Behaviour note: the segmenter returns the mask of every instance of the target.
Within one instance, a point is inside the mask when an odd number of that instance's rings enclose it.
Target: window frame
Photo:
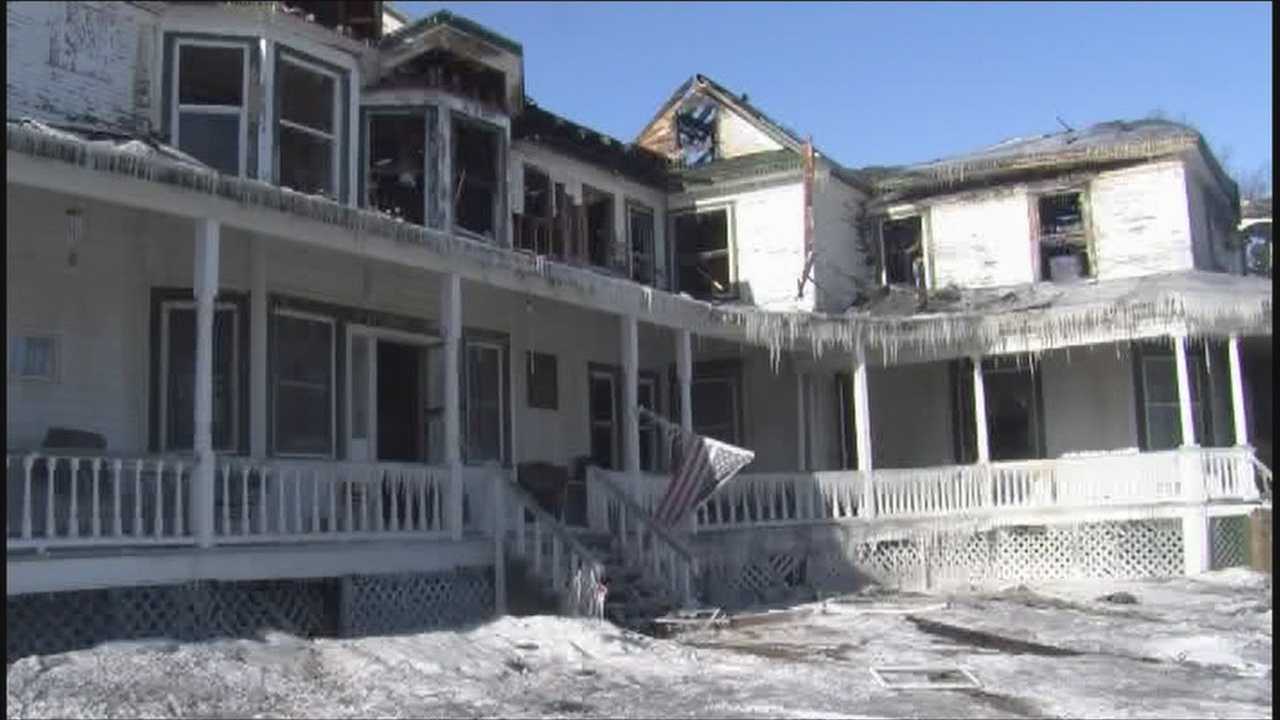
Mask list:
[[[169,319],[171,310],[176,309],[198,311],[196,301],[174,298],[163,298],[158,301],[160,329],[159,346],[159,374],[157,378],[157,445],[159,453],[182,452],[194,452],[194,448],[170,448],[168,423],[169,415]],[[225,310],[231,310],[233,314],[231,360],[231,397],[230,430],[231,447],[213,448],[216,454],[233,455],[241,453],[241,347],[241,316],[243,309],[240,303],[229,300],[214,302],[214,313]]]
[[[642,415],[637,420],[638,433],[641,437],[647,433],[651,434],[649,466],[646,468],[644,453],[640,453],[640,471],[652,473],[661,472],[664,468],[663,437],[657,422],[647,418]],[[658,415],[662,415],[662,405],[660,393],[660,383],[658,374],[650,371],[640,371],[637,376],[637,407],[645,407],[640,401],[641,388],[649,386],[652,401],[649,410]]]
[[[1085,257],[1081,275],[1075,281],[1094,280],[1098,278],[1095,243],[1089,207],[1090,194],[1087,187],[1079,186],[1056,186],[1037,190],[1028,194],[1029,212],[1034,221],[1031,228],[1033,234],[1032,253],[1034,268],[1034,283],[1048,283],[1071,282],[1071,280],[1056,281],[1051,278],[1051,266],[1046,261],[1042,216],[1040,206],[1045,199],[1057,196],[1076,195],[1080,216],[1081,234],[1084,240],[1079,244]]]
[[[169,110],[171,120],[169,142],[175,148],[181,149],[181,112],[197,112],[212,115],[236,115],[238,119],[238,168],[237,177],[247,177],[249,141],[248,135],[250,94],[251,56],[249,43],[241,41],[208,39],[176,35],[173,40]],[[183,105],[180,101],[181,63],[181,51],[184,46],[220,48],[240,50],[242,54],[242,66],[241,103],[239,107],[220,105]]]
[[[26,331],[19,331],[9,335],[8,377],[16,381],[56,384],[60,382],[62,367],[62,334],[54,332]],[[51,345],[50,371],[45,374],[28,374],[25,369],[26,345],[30,339],[48,340]],[[21,355],[22,360],[19,366],[15,369],[15,359]]]
[[[436,105],[386,106],[373,105],[360,107],[360,154],[359,195],[360,207],[377,210],[371,201],[373,172],[372,167],[373,124],[375,117],[407,117],[416,118],[421,121],[423,128],[422,207],[423,227],[430,227],[430,207],[433,190],[430,186],[433,161],[431,149],[432,126],[435,122]]]
[[[290,307],[278,305],[271,310],[271,319],[280,316],[326,324],[330,326],[329,369],[329,405],[330,447],[328,453],[308,453],[284,452],[280,450],[278,417],[279,395],[278,389],[280,367],[278,362],[279,348],[273,322],[270,334],[271,370],[269,379],[271,402],[270,415],[271,455],[276,458],[295,459],[336,459],[338,447],[337,409],[337,340],[339,324],[337,318],[327,315],[299,310]]]
[[[526,364],[525,368],[526,406],[531,409],[554,411],[559,410],[559,366],[557,354],[527,350],[525,356]],[[549,358],[552,366],[551,387],[549,392],[551,396],[549,405],[541,402],[542,398],[535,399],[534,383],[535,369],[539,357],[544,358]]]
[[[693,428],[696,433],[735,445],[741,445],[745,442],[744,437],[745,426],[743,409],[745,400],[743,389],[742,364],[731,361],[710,361],[695,364],[690,382],[690,398],[695,395],[697,383],[724,382],[729,384],[733,404],[730,417],[733,432],[731,437],[718,437],[704,433],[697,423],[696,415],[697,403],[694,403],[694,423]]]
[[[1154,360],[1168,363],[1172,368],[1172,380],[1177,394],[1177,366],[1174,348],[1139,342],[1134,344],[1133,362],[1135,401],[1139,447],[1144,452],[1175,450],[1183,445],[1181,426],[1181,403],[1180,398],[1172,402],[1162,401],[1151,401],[1148,386],[1148,361]],[[1209,385],[1210,379],[1209,362],[1202,347],[1187,347],[1188,380],[1192,392],[1191,407],[1197,447],[1212,447],[1214,430],[1213,399]],[[1178,412],[1178,439],[1171,447],[1152,449],[1148,407],[1152,405],[1164,407],[1171,406]]]
[[[740,280],[738,269],[738,251],[736,239],[735,201],[723,201],[668,211],[666,220],[667,224],[669,280],[668,284],[672,293],[689,292],[680,287],[680,259],[682,255],[679,236],[675,229],[680,217],[691,215],[707,214],[721,211],[725,212],[726,232],[726,245],[728,276],[728,291],[723,294],[712,293],[706,300],[728,300],[741,298]]]
[[[588,363],[587,382],[588,456],[594,459],[593,440],[597,427],[609,426],[610,431],[611,447],[610,470],[622,469],[622,463],[620,402],[621,386],[620,372],[618,368],[596,363]],[[611,411],[609,421],[597,420],[593,411],[591,385],[597,379],[606,379],[610,384]]]
[[[917,211],[908,213],[882,217],[876,228],[878,245],[879,279],[882,286],[888,287],[931,288],[927,246],[927,226],[925,213]],[[914,282],[891,281],[889,277],[888,252],[888,245],[885,238],[885,224],[896,223],[912,220],[916,218],[919,222],[919,245],[920,277]]]
[[[509,411],[506,383],[508,378],[507,363],[507,344],[495,339],[480,337],[465,337],[461,341],[463,357],[462,361],[463,385],[461,389],[463,398],[462,407],[462,453],[465,464],[479,464],[492,462],[505,463],[509,444],[507,422]],[[473,373],[470,359],[473,348],[495,351],[498,362],[496,383],[498,394],[498,453],[496,458],[477,458],[472,455],[472,437],[469,429],[473,405],[471,401],[471,390],[473,379]]]
[[[648,286],[656,286],[658,278],[657,255],[657,214],[656,209],[642,202],[628,198],[623,201],[626,213],[626,233],[628,268],[628,278],[635,282]],[[632,217],[637,214],[649,216],[649,233],[647,251],[639,254],[647,257],[649,276],[647,280],[637,279],[635,239],[632,230]]]
[[[281,47],[277,50],[273,72],[274,93],[273,152],[273,176],[276,185],[281,186],[282,169],[281,144],[282,129],[286,128],[312,137],[329,138],[332,144],[331,157],[331,197],[341,201],[343,193],[342,151],[346,132],[343,121],[345,114],[343,103],[345,73],[304,57],[296,51]],[[281,66],[286,62],[304,71],[329,77],[333,82],[333,130],[330,134],[284,118],[283,109],[284,85],[280,82]]]
[[[449,114],[449,141],[448,146],[449,176],[448,180],[450,209],[449,216],[453,232],[488,243],[502,243],[504,234],[503,216],[506,205],[504,194],[506,185],[504,172],[503,149],[504,129],[497,125],[487,122],[482,119],[453,110]],[[490,134],[494,143],[494,173],[490,211],[493,235],[489,236],[464,227],[458,222],[457,199],[461,197],[457,182],[457,156],[459,144],[457,140],[457,129],[460,124]]]

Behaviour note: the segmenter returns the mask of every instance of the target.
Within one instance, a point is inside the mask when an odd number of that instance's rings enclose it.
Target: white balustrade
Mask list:
[[[187,518],[192,466],[189,459],[160,457],[150,458],[114,458],[99,456],[76,456],[41,453],[10,453],[6,455],[7,510],[7,545],[8,549],[149,545],[178,545],[194,543]]]
[[[535,574],[550,585],[560,604],[562,613],[573,616],[593,616],[604,610],[595,601],[596,591],[604,577],[604,564],[557,520],[543,509],[529,494],[510,480],[508,475],[495,475],[490,484],[496,491],[507,493],[502,503],[506,516],[499,526],[506,538],[515,540],[510,545],[511,553],[526,564]]]

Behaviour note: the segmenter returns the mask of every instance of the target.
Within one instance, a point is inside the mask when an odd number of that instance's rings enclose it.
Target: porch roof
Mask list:
[[[634,282],[409,223],[384,214],[251,179],[221,175],[170,147],[136,138],[96,137],[91,130],[60,130],[32,120],[7,121],[7,181],[194,217],[211,217],[251,231],[311,241],[338,250],[438,272],[455,272],[470,280],[610,313],[631,315],[651,324],[767,347],[774,356],[809,345],[815,355],[866,348],[890,361],[903,352],[923,360],[979,354],[1022,352],[1184,332],[1192,335],[1271,334],[1271,287],[1266,280],[1213,273],[1191,272],[1065,285],[1034,285],[969,292],[938,291],[919,306],[892,293],[842,315],[764,310],[744,305],[718,305],[643,286]],[[21,163],[23,157],[54,161],[59,165]],[[114,182],[100,182],[102,173],[118,176]],[[37,177],[61,164],[63,171]]]

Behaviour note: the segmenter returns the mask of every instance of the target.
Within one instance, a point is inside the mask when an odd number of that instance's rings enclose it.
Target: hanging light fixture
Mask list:
[[[66,220],[67,266],[72,269],[77,268],[79,260],[79,252],[84,234],[84,212],[78,208],[69,208],[65,214]]]

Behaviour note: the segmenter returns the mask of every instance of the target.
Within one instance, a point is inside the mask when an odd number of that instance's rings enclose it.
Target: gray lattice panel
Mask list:
[[[483,569],[464,569],[452,572],[431,574],[404,574],[348,577],[342,580],[346,585],[342,591],[341,632],[344,636],[357,636],[412,632],[459,625],[479,620],[491,614],[493,597],[491,573]]]
[[[110,600],[104,591],[77,591],[73,592],[32,594],[8,598],[6,610],[6,654],[8,663],[26,655],[55,653],[75,648],[86,647],[111,639],[111,615]]]
[[[1250,556],[1249,517],[1244,515],[1210,518],[1211,568],[1215,570],[1225,568],[1250,565]]]

